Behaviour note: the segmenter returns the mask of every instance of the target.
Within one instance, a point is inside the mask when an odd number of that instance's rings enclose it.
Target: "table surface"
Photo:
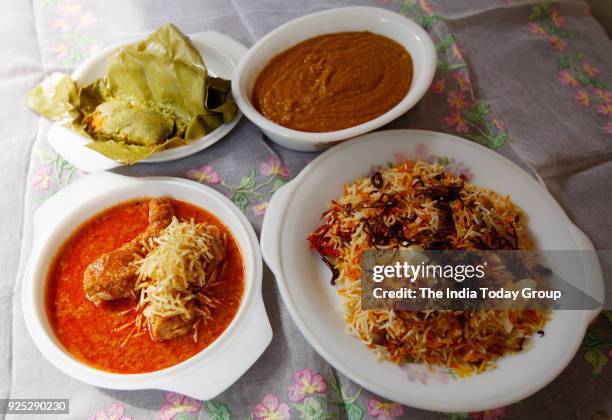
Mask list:
[[[248,46],[280,24],[305,14],[331,7],[360,4],[388,8],[411,17],[429,31],[439,51],[439,67],[432,87],[417,107],[385,128],[420,128],[454,133],[498,150],[546,184],[574,222],[587,233],[598,249],[612,249],[612,215],[609,210],[612,182],[612,47],[604,32],[592,18],[585,3],[579,1],[543,2],[508,0],[293,1],[289,0],[187,0],[179,2],[101,2],[82,0],[5,0],[0,7],[0,100],[1,184],[0,231],[4,243],[0,250],[0,374],[0,398],[70,398],[70,417],[103,419],[274,418],[439,418],[443,415],[388,402],[349,381],[324,362],[304,340],[284,308],[271,273],[266,269],[262,293],[275,335],[272,344],[257,363],[233,386],[215,400],[205,402],[162,391],[111,391],[84,385],[59,372],[39,353],[26,332],[20,306],[20,283],[32,241],[32,213],[46,198],[82,175],[45,143],[49,123],[26,110],[23,95],[52,70],[68,72],[89,55],[112,42],[144,35],[170,20],[187,33],[216,29]],[[209,149],[179,161],[119,168],[116,172],[132,176],[167,175],[194,179],[217,189],[239,205],[259,233],[266,206],[274,190],[295,176],[316,154],[292,152],[270,143],[253,124],[244,118],[226,138]],[[612,414],[612,353],[609,336],[612,320],[603,315],[589,330],[585,344],[567,369],[550,385],[522,402],[483,413],[455,413],[453,418],[609,418]],[[434,379],[420,376],[413,380],[426,381]],[[609,260],[603,270],[610,270]]]

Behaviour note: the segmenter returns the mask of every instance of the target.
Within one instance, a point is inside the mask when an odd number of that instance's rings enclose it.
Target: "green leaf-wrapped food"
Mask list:
[[[173,119],[152,107],[143,106],[139,103],[120,98],[116,98],[102,103],[82,121],[86,126],[86,130],[92,137],[102,141],[109,140],[119,141],[124,143],[145,146],[154,146],[162,143],[173,136],[175,125]]]
[[[146,158],[158,150],[185,145],[200,138],[235,117],[237,109],[231,95],[230,81],[219,78],[209,77],[202,58],[189,39],[170,23],[160,28],[144,40],[118,49],[107,58],[108,75],[88,85],[80,86],[66,75],[54,74],[30,92],[27,99],[28,106],[42,115],[52,120],[69,119],[74,129],[84,132],[94,140],[86,146],[122,163],[133,163]]]
[[[129,97],[143,103],[150,102],[159,104],[174,112],[177,116],[185,121],[191,120],[194,116],[204,113],[207,76],[207,70],[199,53],[188,38],[173,25],[167,24],[142,41],[119,49],[108,57],[108,80],[111,91],[117,96]]]
[[[58,73],[53,73],[27,94],[26,101],[28,107],[50,120],[53,121],[74,117],[76,113],[76,104],[78,103],[77,88],[76,83],[69,76]]]

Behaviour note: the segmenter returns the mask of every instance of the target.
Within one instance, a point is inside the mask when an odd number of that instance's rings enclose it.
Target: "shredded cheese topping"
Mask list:
[[[224,258],[226,243],[226,238],[217,226],[205,223],[181,222],[174,216],[172,221],[159,237],[153,238],[144,244],[147,252],[145,257],[136,261],[138,278],[136,284],[136,292],[140,291],[140,299],[138,307],[147,318],[153,316],[168,317],[181,315],[188,319],[194,317],[195,300],[206,303],[207,299],[201,290],[206,286],[212,285],[218,278],[221,268],[220,263]]]

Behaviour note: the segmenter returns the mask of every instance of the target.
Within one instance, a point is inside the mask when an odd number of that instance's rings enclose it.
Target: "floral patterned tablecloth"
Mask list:
[[[436,44],[439,60],[437,74],[430,90],[417,107],[385,128],[423,128],[454,133],[499,151],[544,182],[573,219],[601,249],[612,249],[612,216],[609,209],[612,186],[612,45],[581,1],[529,2],[522,0],[429,0],[369,1],[207,0],[133,2],[73,0],[6,0],[0,7],[0,84],[3,88],[0,133],[3,148],[0,163],[5,170],[2,182],[1,233],[4,241],[0,256],[0,304],[8,310],[0,311],[0,398],[70,398],[70,417],[99,419],[213,419],[434,418],[609,418],[612,414],[612,314],[605,311],[587,333],[583,346],[569,367],[551,384],[525,401],[485,412],[445,414],[424,411],[387,401],[355,385],[324,362],[305,341],[283,307],[271,273],[265,270],[263,294],[274,332],[272,344],[257,363],[232,387],[213,401],[198,401],[178,394],[159,391],[110,391],[81,384],[59,372],[38,352],[26,332],[20,308],[20,281],[31,246],[31,214],[39,204],[82,174],[54,152],[44,140],[49,124],[24,109],[23,94],[50,71],[67,71],[105,45],[125,38],[143,35],[171,20],[187,33],[212,29],[228,34],[248,46],[281,23],[304,14],[331,7],[359,4],[389,8],[411,17],[429,31]],[[207,150],[178,161],[121,168],[115,172],[133,176],[166,175],[189,178],[213,187],[227,196],[243,210],[258,231],[270,196],[304,167],[316,155],[292,152],[270,143],[255,126],[244,118],[228,137]],[[419,382],[460,380],[450,376],[438,377],[425,370],[407,370],[410,379]],[[612,263],[603,261],[609,274]]]

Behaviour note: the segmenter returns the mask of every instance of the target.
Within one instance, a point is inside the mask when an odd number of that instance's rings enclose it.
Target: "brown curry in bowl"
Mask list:
[[[413,65],[411,56],[403,46],[387,37],[369,32],[343,32],[322,35],[303,41],[272,58],[257,77],[252,94],[252,101],[256,110],[275,123],[296,130],[308,132],[329,132],[349,128],[375,119],[400,103],[410,89],[413,75]]]
[[[245,287],[245,270],[240,248],[228,228],[212,214],[189,203],[169,198],[143,198],[120,203],[97,214],[77,228],[61,247],[50,265],[45,294],[47,315],[54,333],[68,353],[83,363],[102,370],[117,373],[145,373],[170,367],[188,359],[206,348],[224,332],[235,316],[242,301]],[[174,249],[181,249],[183,254],[173,255]]]

